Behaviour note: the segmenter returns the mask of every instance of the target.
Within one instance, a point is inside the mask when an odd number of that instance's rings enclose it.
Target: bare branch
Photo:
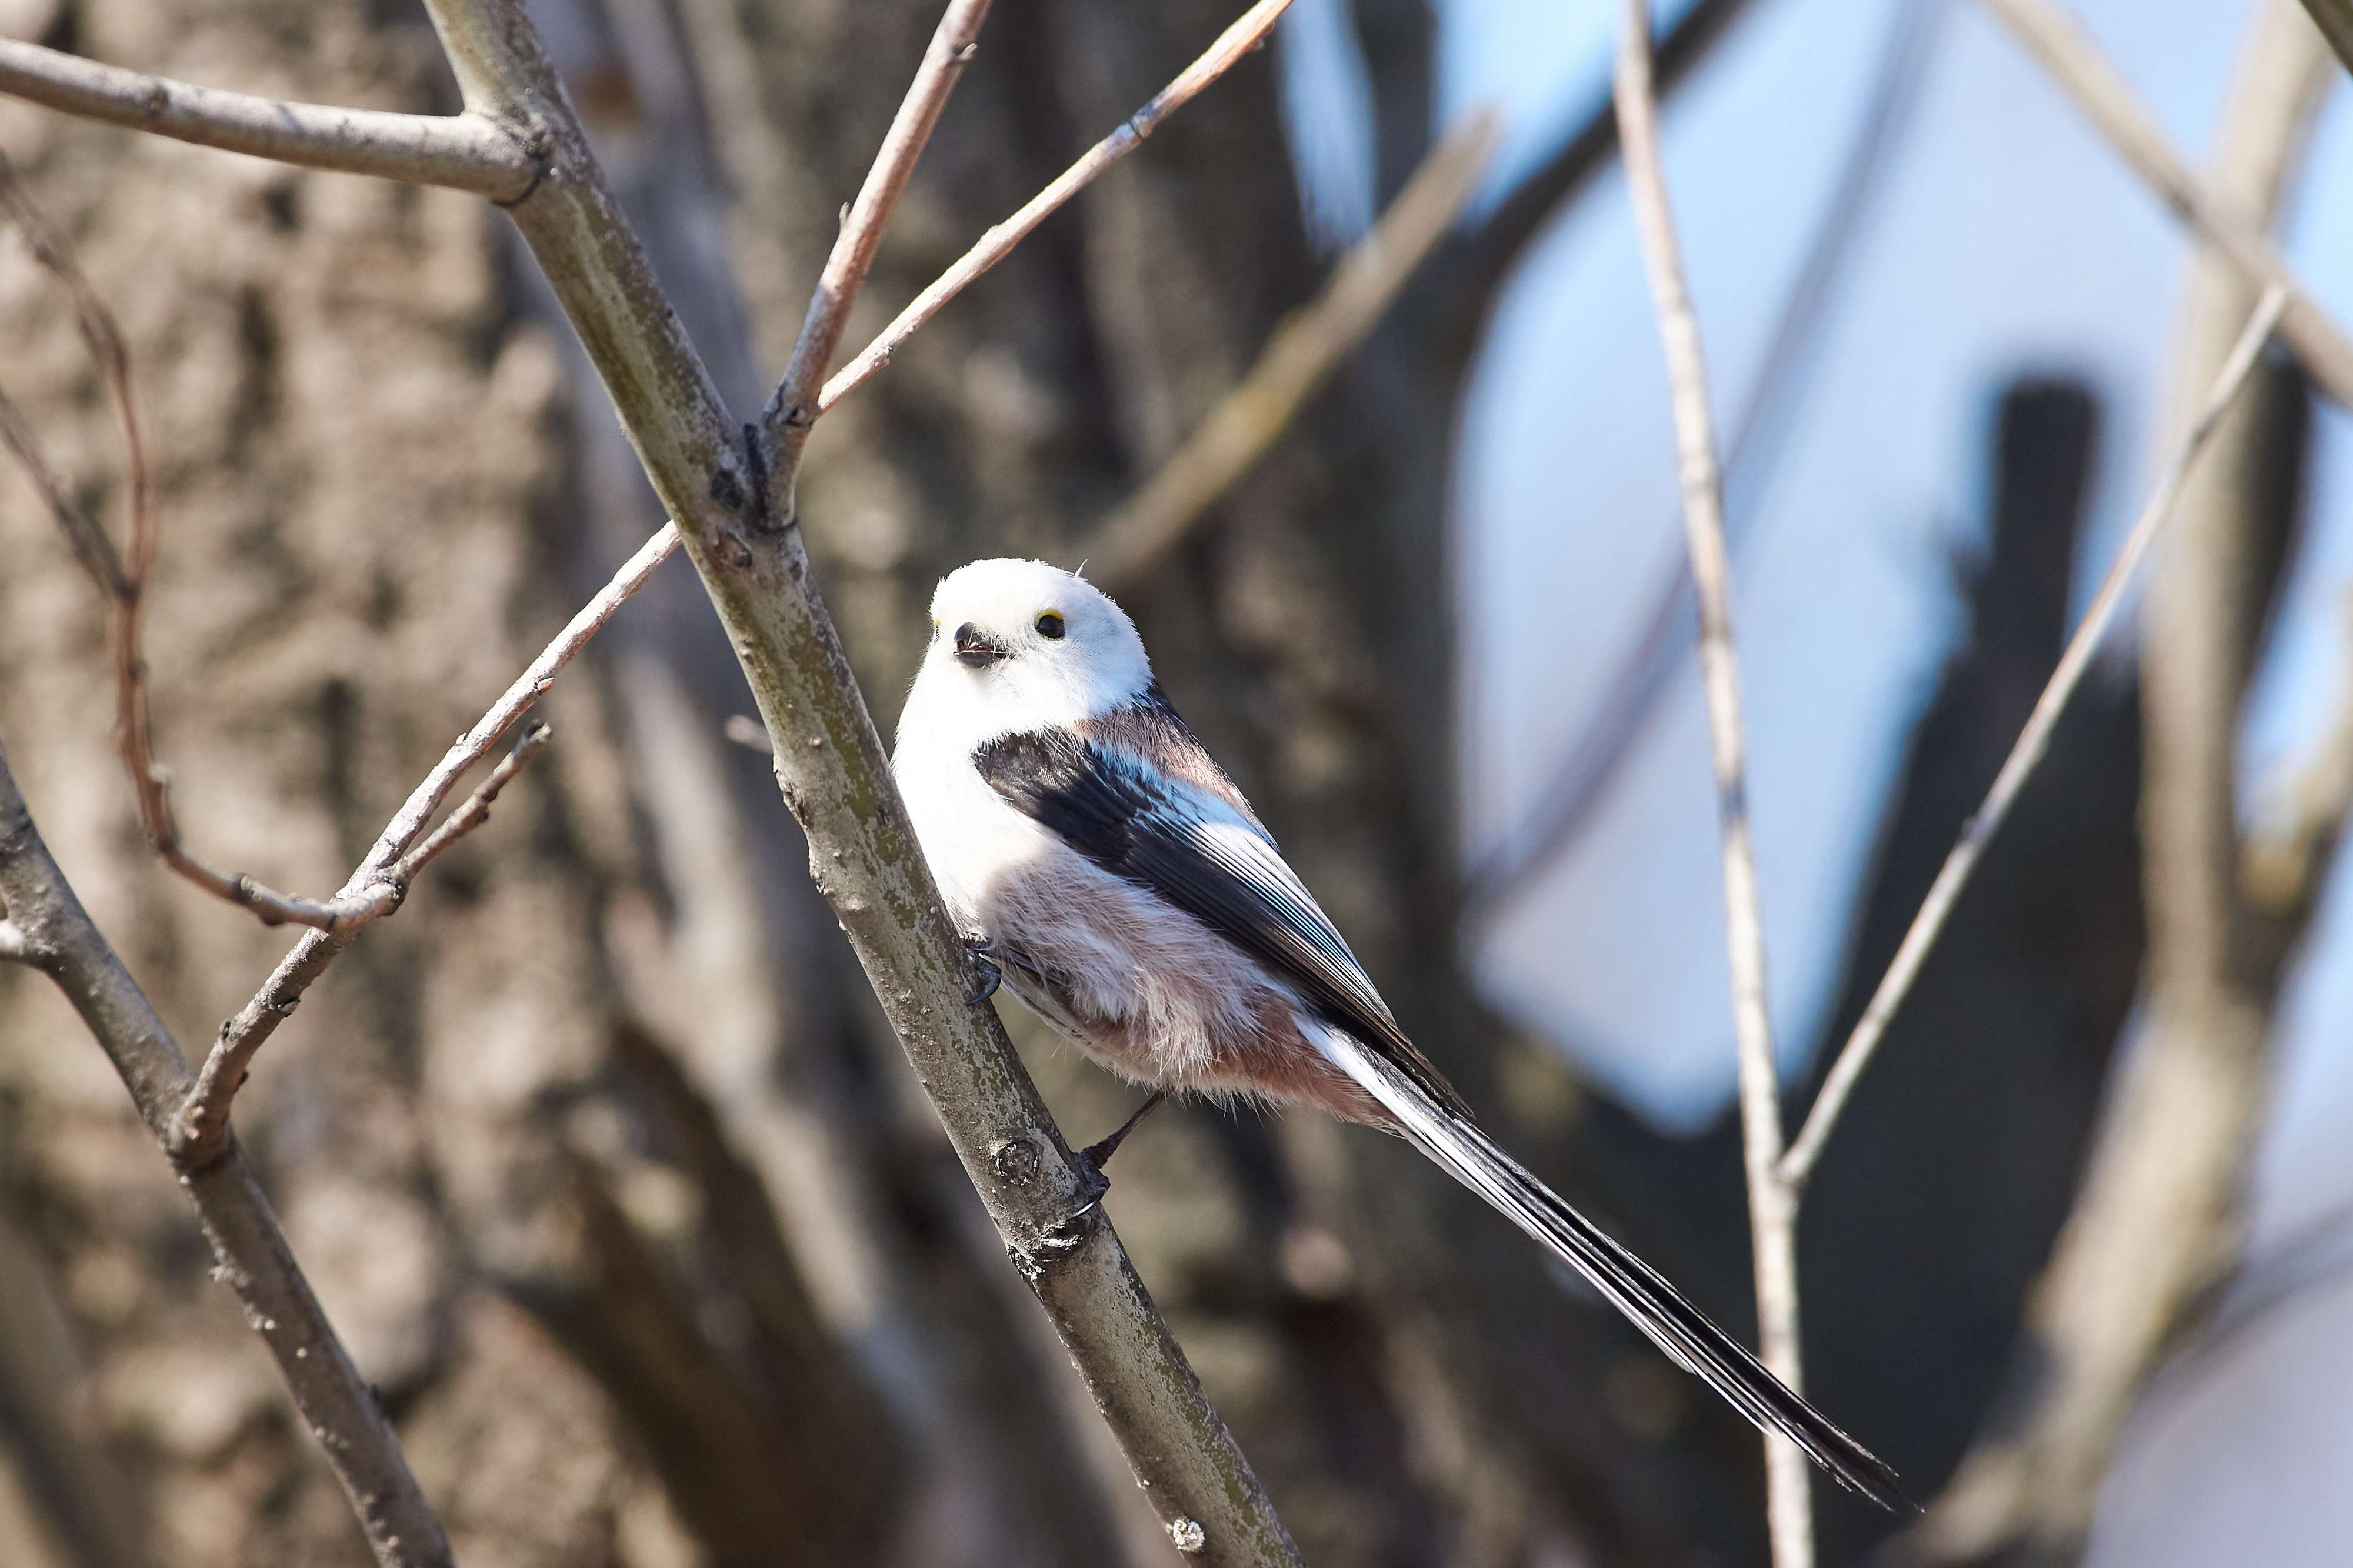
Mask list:
[[[105,64],[18,40],[0,39],[0,91],[76,116],[287,163],[449,187],[511,203],[529,195],[543,167],[524,141],[478,114],[438,117],[296,103],[187,84]]]
[[[5,444],[45,501],[80,563],[113,602],[133,592],[111,538],[71,493],[64,478],[49,466],[28,421],[12,398],[0,389],[0,444]]]
[[[826,263],[783,377],[762,415],[769,452],[768,487],[789,508],[802,452],[818,414],[817,397],[887,224],[962,70],[977,50],[976,38],[991,0],[951,0]]]
[[[289,1247],[253,1171],[234,1143],[225,1143],[217,1159],[180,1173],[219,1266],[216,1276],[228,1284],[278,1364],[302,1419],[341,1483],[378,1563],[385,1568],[447,1568],[452,1560],[443,1532],[407,1466],[389,1422],[322,1310]],[[0,946],[53,976],[111,1059],[152,1132],[168,1147],[171,1121],[190,1077],[180,1048],[84,910],[42,841],[5,761],[0,752],[0,900],[9,913],[0,927]]]
[[[244,874],[220,871],[192,855],[180,837],[169,802],[168,774],[153,755],[141,628],[144,587],[155,558],[161,521],[132,393],[127,346],[111,316],[79,268],[69,241],[47,221],[5,159],[0,157],[0,207],[26,236],[37,260],[67,287],[76,304],[78,321],[115,408],[124,450],[131,512],[128,561],[69,493],[40,453],[29,426],[14,405],[0,396],[0,435],[44,495],[79,558],[109,600],[110,643],[116,686],[116,741],[151,847],[173,871],[214,896],[248,909],[267,924],[299,923],[327,931],[373,919],[397,902],[396,890],[377,884],[323,903],[278,891]]]
[[[640,547],[472,727],[458,740],[402,805],[345,884],[344,896],[375,885],[402,889],[430,855],[406,859],[433,814],[463,777],[554,685],[554,679],[673,551],[680,541],[675,527],[667,525]],[[311,931],[287,954],[255,996],[224,1026],[200,1073],[174,1118],[170,1147],[183,1163],[201,1163],[208,1152],[226,1144],[231,1103],[255,1055],[313,984],[365,924],[362,921],[330,931]]]
[[[820,415],[886,364],[901,344],[958,293],[998,263],[1029,234],[1109,166],[1134,150],[1166,119],[1262,43],[1291,0],[1259,0],[1202,54],[1136,113],[1096,144],[1010,217],[991,227],[971,249],[903,310],[892,324],[825,384],[817,407]]]
[[[1736,1043],[1744,1156],[1751,1224],[1762,1361],[1793,1391],[1802,1379],[1794,1233],[1797,1194],[1778,1174],[1782,1136],[1767,994],[1763,929],[1745,780],[1745,734],[1732,622],[1721,481],[1701,340],[1683,271],[1657,138],[1648,0],[1624,0],[1613,91],[1635,220],[1669,372],[1691,571],[1699,603],[1699,649],[1716,788]],[[1795,1442],[1776,1433],[1765,1436],[1769,1529],[1775,1568],[1812,1568],[1814,1550],[1809,1462]]]
[[[1139,491],[1103,523],[1077,554],[1093,563],[1091,575],[1111,592],[1134,584],[1144,570],[1185,539],[1200,518],[1271,447],[1335,370],[1371,331],[1419,264],[1452,226],[1489,163],[1499,135],[1496,119],[1482,110],[1467,118],[1435,146],[1370,232],[1345,256],[1319,297],[1280,324],[1251,369]]]
[[[1801,1189],[1820,1156],[1821,1149],[1945,925],[1986,847],[2000,828],[2027,780],[2046,752],[2052,731],[2120,607],[2137,564],[2173,511],[2194,464],[2249,377],[2263,344],[2280,323],[2287,294],[2275,285],[2265,295],[2234,346],[2192,427],[2177,449],[2113,562],[1983,802],[1964,826],[1884,974],[1842,1047],[1799,1135],[1780,1163],[1782,1179]]]
[[[24,930],[12,920],[0,915],[0,962],[36,965],[39,961],[39,956],[32,946]]]
[[[2242,846],[2236,789],[2242,703],[2274,584],[2274,554],[2292,475],[2282,471],[2281,425],[2300,418],[2295,387],[2241,398],[2224,414],[2204,460],[2191,471],[2147,589],[2140,648],[2143,763],[2140,826],[2148,941],[2140,1036],[2118,1068],[2073,1211],[2029,1297],[2018,1360],[2031,1397],[1981,1437],[1905,1553],[1926,1563],[2080,1560],[2118,1440],[2154,1372],[2194,1315],[2209,1309],[2241,1247],[2245,1166],[2262,1126],[2273,1020],[2304,915],[2274,920],[2249,908],[2240,896]],[[2316,106],[2339,73],[2295,0],[2263,0],[2250,8],[2218,128],[2209,176],[2232,209],[2268,227],[2284,206]],[[2190,267],[2180,306],[2168,425],[2189,426],[2228,356],[2244,350],[2240,324],[2258,304],[2239,268],[2207,247]]]
[[[2286,267],[2272,243],[2232,205],[2199,178],[2164,135],[2159,124],[2070,16],[2049,0],[1981,0],[2026,47],[2143,181],[2254,288],[2281,287],[2288,301],[2280,324],[2281,335],[2318,385],[2339,405],[2353,406],[2353,342]]]
[[[515,747],[444,823],[400,861],[390,876],[396,886],[406,889],[417,875],[459,839],[489,821],[490,808],[508,783],[543,750],[553,733],[548,726],[539,723],[527,731]]]
[[[808,839],[818,879],[992,1219],[1059,1333],[1166,1529],[1207,1564],[1290,1564],[1298,1558],[1261,1487],[1186,1362],[990,1008],[967,1004],[971,983],[959,935],[943,909],[891,776],[887,758],[817,587],[798,528],[764,482],[765,466],[728,412],[659,289],[569,107],[520,0],[427,0],[467,103],[479,113],[527,118],[546,135],[552,176],[512,215],[592,358],[741,659],[775,749],[780,788]],[[1231,61],[1215,50],[1155,103],[1156,120]],[[1254,43],[1282,6],[1269,0],[1250,14],[1256,26],[1230,53]]]

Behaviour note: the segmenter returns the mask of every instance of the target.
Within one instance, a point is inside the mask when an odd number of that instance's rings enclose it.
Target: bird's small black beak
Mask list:
[[[1004,658],[1008,652],[1003,646],[991,639],[972,623],[965,623],[957,628],[954,640],[955,658],[966,668],[984,668]]]

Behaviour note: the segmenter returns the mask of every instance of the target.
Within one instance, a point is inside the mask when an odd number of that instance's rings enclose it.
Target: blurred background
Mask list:
[[[1753,1332],[1714,820],[1664,386],[1606,97],[1615,7],[1561,0],[1297,0],[1271,47],[1160,130],[846,399],[818,430],[801,487],[809,544],[886,733],[942,572],[980,554],[1074,564],[1316,293],[1441,138],[1483,108],[1501,141],[1433,247],[1320,393],[1238,481],[1116,583],[1179,707],[1250,794],[1408,1026],[1503,1139],[1737,1331]],[[725,737],[751,710],[724,636],[681,564],[665,568],[547,699],[552,750],[395,919],[368,932],[259,1059],[238,1128],[326,1301],[470,1568],[1151,1563],[1164,1542],[955,1163],[819,899],[763,757]],[[1820,1485],[1826,1561],[2185,1563],[2341,1562],[2353,1533],[2353,935],[2330,893],[2348,794],[2353,428],[2291,364],[2268,358],[2186,497],[2166,556],[2069,713],[1826,1151],[1800,1231],[1809,1391],[1935,1504],[1902,1532]],[[1668,171],[1714,375],[1725,452],[1778,1045],[1794,1126],[2253,300],[2211,268],[2014,40],[1962,0],[1685,0],[1660,15]],[[160,753],[192,845],[278,887],[337,885],[449,739],[661,519],[592,376],[508,226],[480,202],[301,172],[0,105],[0,149],[72,236],[132,355],[166,507],[163,564],[150,596]],[[1109,1208],[1213,1396],[1310,1561],[1325,1568],[1762,1563],[1759,1446],[1746,1426],[1401,1145],[1316,1122],[1189,1107],[1159,1114],[1123,1151]],[[37,977],[0,967],[0,1561],[44,1568],[363,1563],[365,1552],[100,1052]],[[533,9],[693,335],[740,410],[780,367],[829,241],[938,15],[915,0],[534,0]],[[148,858],[109,738],[102,609],[28,485],[0,479],[0,734],[47,837],[134,973],[191,1048],[236,1011],[288,944],[173,879]],[[2341,71],[2291,0],[2080,0],[2074,9],[2168,133],[2280,247],[2337,319],[2353,318],[2353,122]],[[989,225],[1130,113],[1229,19],[1219,0],[1001,0],[888,236],[850,337],[861,342]],[[326,102],[446,110],[456,92],[414,0],[0,0],[0,33],[199,82]],[[0,377],[102,514],[121,510],[103,390],[54,283],[0,241]],[[1008,1006],[1008,1021],[1074,1142],[1106,1132],[1136,1099]],[[2177,1177],[2179,1204],[2130,1201],[2141,1172]]]

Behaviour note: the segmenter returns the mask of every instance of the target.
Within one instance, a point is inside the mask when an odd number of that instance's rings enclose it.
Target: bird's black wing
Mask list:
[[[1048,828],[1101,868],[1158,895],[1263,963],[1299,991],[1320,1017],[1366,1044],[1451,1111],[1471,1115],[1461,1097],[1403,1033],[1348,946],[1263,830],[1219,799],[1125,752],[1060,729],[1001,736],[976,750],[974,765],[1001,798]],[[1198,746],[1170,711],[1171,742]]]

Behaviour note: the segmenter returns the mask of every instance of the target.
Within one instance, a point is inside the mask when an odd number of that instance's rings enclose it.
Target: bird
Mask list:
[[[892,768],[923,852],[971,954],[982,1005],[1001,984],[1085,1055],[1155,1093],[1119,1131],[1084,1152],[1096,1165],[1170,1091],[1309,1108],[1400,1136],[1576,1271],[1658,1346],[1761,1430],[1785,1435],[1840,1482],[1894,1512],[1914,1511],[1894,1470],[1786,1385],[1648,1265],[1562,1199],[1494,1143],[1461,1096],[1400,1027],[1366,973],[1243,795],[1185,723],[1159,684],[1135,625],[1112,598],[1080,575],[1036,560],[992,559],[966,563],[940,581],[931,604],[931,635],[898,722]]]

